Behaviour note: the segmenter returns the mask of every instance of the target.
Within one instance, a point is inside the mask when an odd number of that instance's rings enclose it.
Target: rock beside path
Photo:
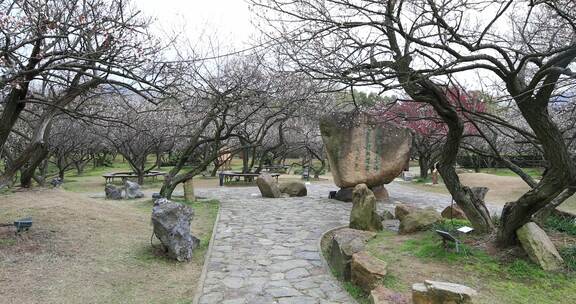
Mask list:
[[[405,216],[417,209],[416,207],[401,203],[397,203],[395,207],[395,216],[398,220],[402,220]]]
[[[199,240],[190,234],[190,225],[194,213],[192,209],[182,204],[178,203],[172,202],[164,198],[160,198],[155,201],[152,213],[152,222],[154,234],[161,241],[162,245],[170,258],[180,261],[190,261],[193,250],[199,245]]]
[[[388,220],[392,220],[396,218],[394,216],[390,211],[386,210],[383,210],[383,211],[379,213],[380,219],[382,221]]]
[[[105,191],[106,199],[119,200],[123,199],[123,196],[122,189],[115,186],[111,184],[106,184],[105,187]]]
[[[138,183],[132,182],[127,180],[124,185],[125,191],[125,198],[128,199],[133,199],[140,198],[144,197],[144,193],[141,191],[140,186]]]
[[[557,271],[563,269],[564,262],[562,258],[552,242],[543,229],[541,229],[535,222],[529,222],[517,230],[516,234],[522,246],[532,261],[538,264],[543,269],[547,271]]]
[[[371,190],[364,184],[359,184],[354,188],[353,195],[353,206],[351,211],[349,228],[377,232],[383,229],[381,218],[377,212],[376,199]]]
[[[412,285],[412,298],[414,304],[469,304],[473,303],[473,300],[477,293],[474,289],[463,285],[452,283],[433,281],[427,280],[423,283],[417,283]]]
[[[405,216],[401,218],[400,222],[399,231],[400,234],[405,234],[412,233],[429,229],[433,225],[438,222],[442,220],[441,215],[432,207],[421,209],[416,209],[412,212]]]
[[[270,174],[264,173],[259,175],[256,181],[256,183],[263,197],[268,198],[280,198],[282,194],[279,189],[278,185],[274,179]]]
[[[448,219],[458,219],[467,220],[466,214],[464,212],[459,206],[455,205],[451,206],[449,206],[444,209],[441,213],[441,217]]]
[[[352,256],[353,254],[364,250],[365,246],[368,241],[376,236],[377,233],[347,228],[343,228],[334,232],[329,253],[328,261],[334,271],[346,281],[350,280],[351,276],[350,272]]]
[[[379,185],[381,186],[375,186],[370,188],[370,189],[374,194],[374,195],[378,201],[388,201],[389,199],[389,194],[387,190],[384,185]]]
[[[379,284],[387,273],[387,263],[379,259],[372,256],[365,251],[362,251],[357,253],[353,254],[351,264],[351,282],[362,289],[366,292],[369,292]]]
[[[334,199],[345,202],[352,202],[353,189],[355,189],[352,187],[348,187],[350,188],[342,188],[337,191],[335,195]]]
[[[381,285],[371,291],[370,294],[369,300],[371,304],[407,304],[411,303],[408,296],[388,289]]]
[[[305,184],[301,182],[289,182],[287,183],[283,183],[279,185],[279,189],[281,193],[283,193],[287,194],[291,197],[303,197],[307,195],[307,189]]]

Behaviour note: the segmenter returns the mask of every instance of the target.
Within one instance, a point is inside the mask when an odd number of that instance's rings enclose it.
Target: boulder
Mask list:
[[[193,180],[192,178],[185,181],[184,184],[183,189],[184,187],[184,196],[186,201],[190,202],[194,202],[196,199],[194,191],[194,187]]]
[[[387,273],[387,263],[379,259],[372,256],[365,251],[361,251],[353,254],[351,264],[351,282],[368,293],[379,284]]]
[[[401,220],[407,215],[417,209],[416,207],[412,206],[397,202],[396,206],[395,207],[395,217],[400,220]]]
[[[417,209],[405,216],[400,220],[399,233],[402,234],[406,234],[429,229],[432,225],[442,220],[441,216],[436,210],[430,207],[423,209]]]
[[[263,173],[258,176],[256,183],[263,197],[270,198],[277,198],[281,197],[281,193],[277,184],[274,180],[274,179],[270,174],[266,173]]]
[[[304,183],[300,182],[290,182],[288,183],[283,183],[279,185],[279,189],[281,193],[283,193],[287,194],[291,197],[302,197],[307,195],[307,189]]]
[[[562,270],[564,262],[554,245],[545,232],[535,222],[529,222],[516,231],[517,236],[522,246],[532,261],[538,264],[543,269],[547,271],[553,271]]]
[[[473,300],[477,293],[474,289],[463,285],[452,283],[433,281],[426,280],[424,283],[417,283],[412,285],[412,299],[414,304],[469,304],[473,303]]]
[[[192,209],[182,204],[172,202],[164,198],[160,198],[155,201],[152,213],[152,222],[154,234],[161,242],[163,247],[169,257],[178,261],[190,261],[193,250],[199,245],[199,240],[190,234],[190,224],[194,213]]]
[[[354,188],[352,187],[348,187],[350,188],[342,188],[337,191],[334,197],[334,199],[345,202],[352,202],[352,197]]]
[[[467,220],[467,218],[464,212],[459,206],[455,205],[451,206],[449,206],[444,209],[441,213],[442,218],[452,219],[452,218],[456,219],[460,219]]]
[[[349,227],[353,229],[372,231],[376,232],[383,229],[382,222],[379,215],[377,214],[376,203],[376,198],[370,189],[364,184],[359,184],[354,188],[353,195],[353,205],[350,216],[350,222]]]
[[[347,228],[343,228],[334,232],[329,252],[328,261],[334,271],[346,281],[350,281],[350,266],[353,254],[364,250],[365,246],[368,241],[376,236],[377,233]]]
[[[144,197],[144,193],[140,190],[140,186],[138,183],[132,182],[127,180],[125,183],[125,198],[130,199],[140,198]]]
[[[369,300],[371,304],[407,304],[411,303],[408,296],[388,289],[381,285],[371,291],[370,294]]]
[[[384,186],[385,185],[381,185],[379,186],[375,186],[370,188],[370,189],[374,194],[374,195],[378,201],[388,201],[389,199],[389,194],[387,190]]]
[[[50,183],[54,188],[60,187],[63,183],[64,182],[62,178],[58,177],[56,177],[52,179]]]
[[[377,121],[368,113],[354,112],[345,113],[336,113],[324,116],[320,121],[320,129],[323,141],[327,151],[327,155],[335,184],[341,188],[353,187],[358,184],[363,183],[370,187],[377,186],[389,183],[402,173],[409,159],[412,140],[409,129],[395,126],[390,123]]]
[[[388,210],[383,210],[383,211],[379,213],[380,219],[382,221],[391,220],[395,219],[394,215]]]
[[[115,185],[110,184],[106,184],[105,187],[105,189],[106,199],[119,200],[120,200],[123,198],[122,189],[114,186]]]

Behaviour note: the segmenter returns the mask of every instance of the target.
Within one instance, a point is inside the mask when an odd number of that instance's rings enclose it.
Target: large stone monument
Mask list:
[[[411,133],[407,128],[399,127],[387,122],[381,122],[366,113],[358,112],[336,113],[324,116],[320,121],[320,128],[335,184],[342,189],[336,194],[336,198],[342,200],[351,200],[351,192],[356,185],[363,183],[372,189],[378,188],[392,181],[403,172],[409,159],[412,140]],[[384,191],[381,187],[379,191]]]

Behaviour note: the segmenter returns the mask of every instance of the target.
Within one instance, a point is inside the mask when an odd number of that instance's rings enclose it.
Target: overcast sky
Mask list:
[[[145,13],[145,15],[157,18],[155,26],[157,30],[171,31],[172,30],[183,30],[192,41],[196,40],[203,35],[217,36],[220,42],[227,43],[230,47],[239,48],[246,47],[251,37],[255,36],[257,31],[252,25],[250,19],[251,14],[249,11],[248,4],[243,0],[134,0],[135,5]]]

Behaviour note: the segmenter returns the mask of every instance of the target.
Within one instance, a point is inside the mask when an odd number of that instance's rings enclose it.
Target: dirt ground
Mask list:
[[[14,227],[0,227],[0,303],[191,303],[202,267],[205,248],[197,250],[191,263],[175,263],[155,254],[150,244],[151,230],[150,219],[151,201],[145,199],[133,201],[110,201],[88,198],[85,194],[68,192],[63,190],[29,190],[0,197],[0,223],[31,215],[34,221],[32,229],[15,237]],[[196,210],[191,232],[201,239],[209,238],[215,214],[208,214],[201,208]]]
[[[471,187],[478,186],[488,187],[490,189],[486,197],[486,201],[503,206],[507,202],[515,200],[530,189],[528,185],[519,177],[515,176],[500,176],[492,174],[482,173],[463,173],[459,175],[463,184]],[[443,184],[433,185],[427,185],[412,183],[411,185],[423,190],[448,194],[447,190]],[[560,209],[576,212],[576,197],[574,196],[562,204]]]

